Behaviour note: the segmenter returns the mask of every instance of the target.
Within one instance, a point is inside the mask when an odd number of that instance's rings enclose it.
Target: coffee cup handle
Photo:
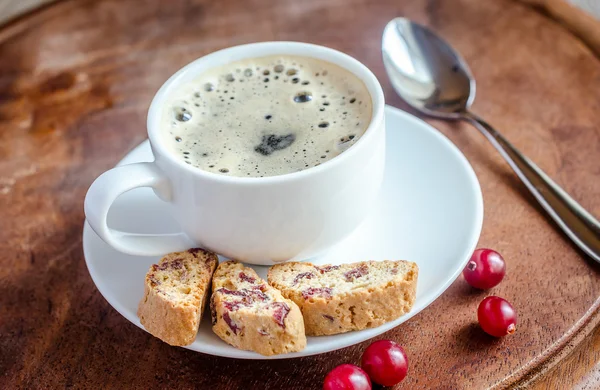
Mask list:
[[[170,181],[153,162],[145,162],[119,166],[104,173],[95,180],[87,192],[84,204],[84,210],[88,223],[101,239],[118,251],[131,255],[146,256],[161,256],[170,252],[181,251],[195,246],[184,233],[164,234],[139,234],[120,231],[110,228],[107,223],[108,211],[115,200],[123,193],[136,188],[145,187],[151,187],[160,198],[166,201],[170,201],[172,196]]]

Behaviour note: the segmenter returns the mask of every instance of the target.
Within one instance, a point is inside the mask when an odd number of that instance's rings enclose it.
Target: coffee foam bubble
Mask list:
[[[163,139],[172,151],[188,164],[213,173],[235,176],[271,176],[294,172],[316,166],[340,154],[357,141],[364,132],[370,121],[372,113],[371,100],[365,85],[353,74],[333,64],[311,58],[288,56],[276,56],[251,59],[232,63],[210,70],[178,90],[169,99],[163,110],[161,126]]]

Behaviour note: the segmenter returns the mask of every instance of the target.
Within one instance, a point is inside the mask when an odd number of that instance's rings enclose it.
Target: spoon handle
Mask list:
[[[600,262],[600,223],[539,168],[519,151],[495,129],[476,115],[470,112],[465,112],[463,118],[472,124],[489,140],[505,159],[532,194],[549,215],[577,246],[595,260]]]

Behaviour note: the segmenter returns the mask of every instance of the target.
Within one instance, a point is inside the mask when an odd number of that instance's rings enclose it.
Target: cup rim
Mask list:
[[[268,41],[239,45],[219,50],[201,57],[187,64],[167,79],[154,96],[150,105],[147,116],[147,132],[156,159],[160,156],[167,159],[184,171],[215,182],[252,185],[261,184],[271,184],[300,179],[334,168],[350,158],[366,145],[384,119],[384,96],[382,88],[375,75],[363,64],[354,58],[337,50],[322,46],[303,42],[285,41]],[[161,140],[160,127],[160,118],[164,101],[189,73],[202,73],[195,70],[211,60],[236,57],[224,63],[250,58],[278,55],[294,55],[313,58],[333,63],[349,71],[361,80],[367,87],[372,103],[372,115],[368,126],[364,133],[355,143],[342,153],[319,165],[295,172],[272,176],[258,177],[226,176],[214,173],[186,164],[167,148]],[[248,55],[235,56],[235,54],[243,51]],[[256,55],[256,51],[269,53]],[[205,67],[209,69],[217,65]]]

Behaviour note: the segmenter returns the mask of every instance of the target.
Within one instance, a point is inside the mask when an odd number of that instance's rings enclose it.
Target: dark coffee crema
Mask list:
[[[357,141],[369,125],[372,114],[371,98],[364,83],[355,75],[337,65],[308,57],[284,56],[271,56],[240,61],[211,69],[180,88],[168,97],[162,115],[161,125],[163,140],[170,150],[186,163],[203,170],[224,175],[247,177],[275,176],[299,171],[322,164],[340,154]]]

